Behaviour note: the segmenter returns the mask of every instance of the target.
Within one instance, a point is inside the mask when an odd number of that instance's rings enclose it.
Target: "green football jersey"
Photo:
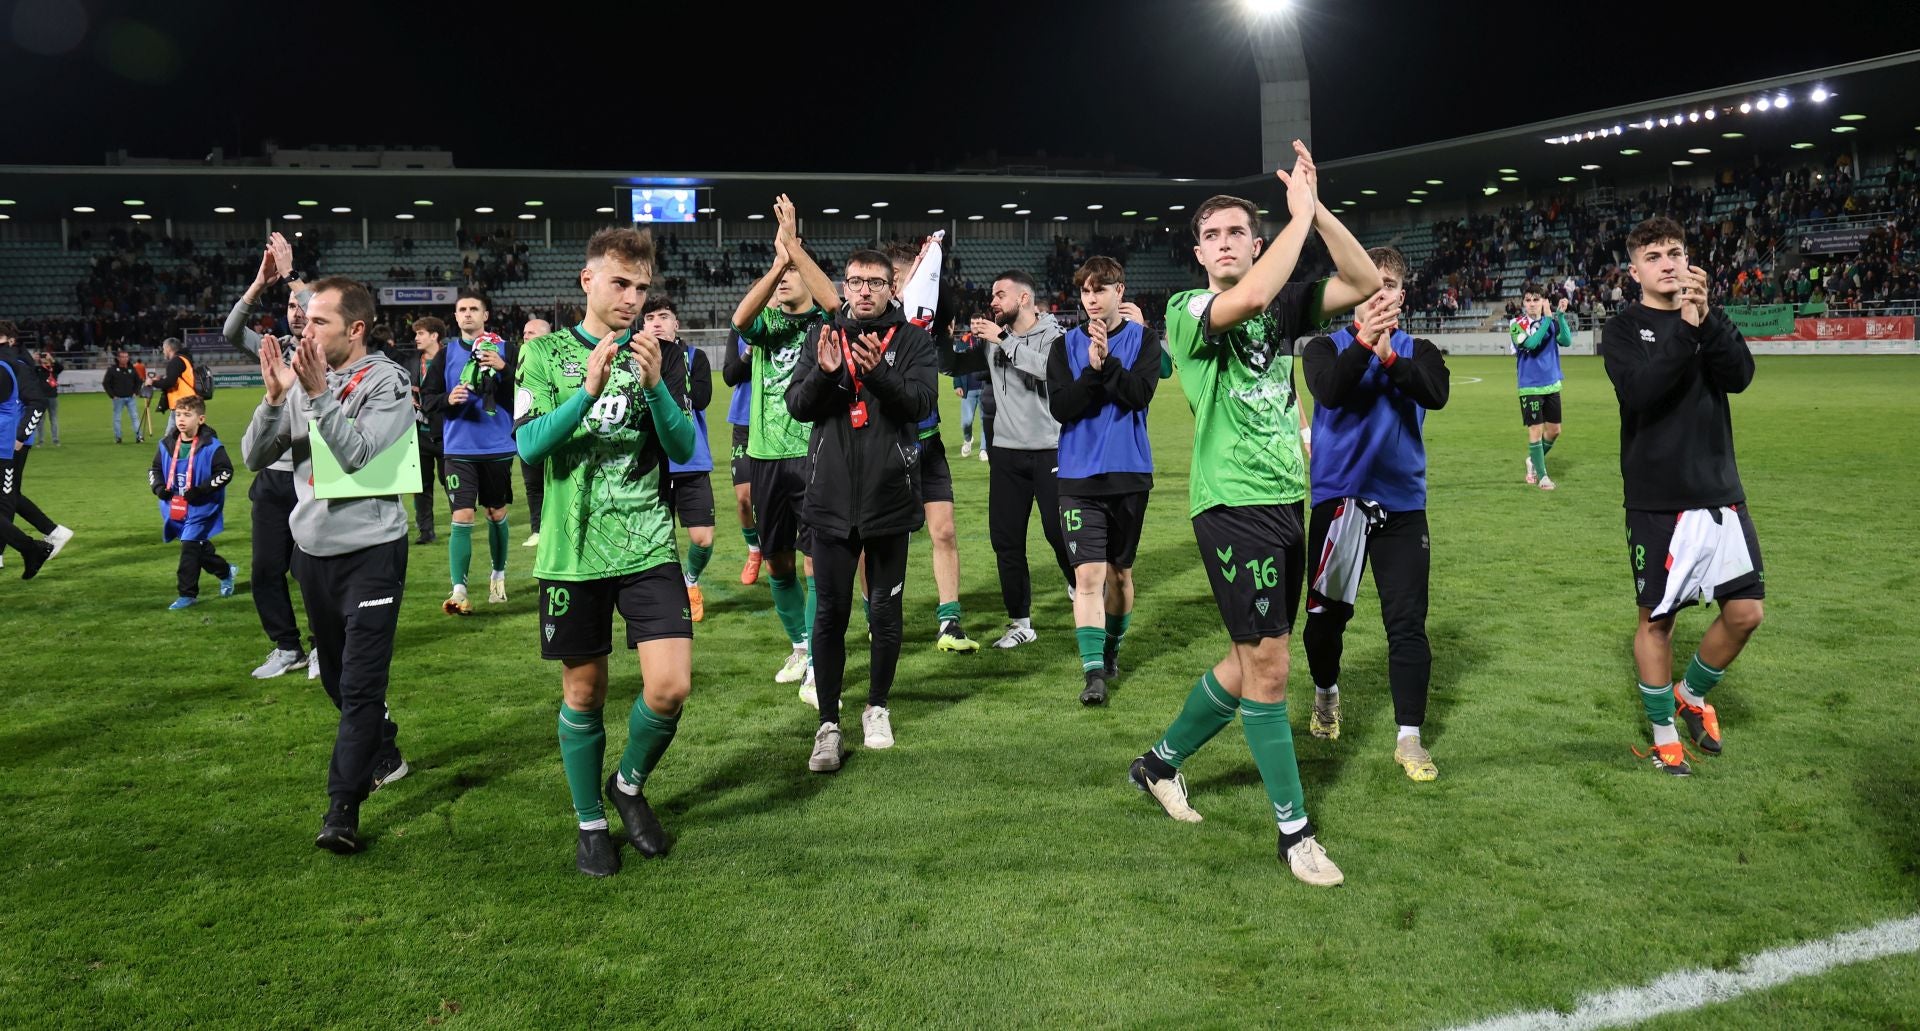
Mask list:
[[[1177,367],[1195,423],[1190,480],[1190,516],[1216,506],[1256,506],[1296,503],[1308,495],[1308,470],[1301,448],[1298,401],[1292,380],[1293,341],[1314,324],[1321,284],[1288,284],[1266,311],[1224,332],[1208,334],[1207,319],[1215,294],[1207,290],[1189,290],[1168,299],[1165,344]]]
[[[540,578],[580,581],[622,576],[678,561],[673,517],[661,494],[664,459],[645,392],[631,358],[623,354],[615,365],[606,388],[567,437],[545,460],[543,476],[545,495],[534,573]],[[595,342],[576,326],[524,342],[517,371],[517,418],[539,417],[558,409],[581,389]],[[670,361],[675,348],[664,348],[663,381],[672,389],[680,363]]]
[[[748,452],[750,458],[766,460],[804,457],[808,454],[812,424],[791,418],[784,398],[809,330],[825,318],[826,313],[817,307],[799,315],[791,315],[774,306],[764,309],[741,336],[749,345],[752,358],[752,384]]]

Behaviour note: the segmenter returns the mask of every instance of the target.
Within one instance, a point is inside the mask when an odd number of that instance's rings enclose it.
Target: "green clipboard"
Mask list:
[[[411,428],[396,443],[379,453],[365,466],[351,474],[344,471],[318,431],[317,423],[310,419],[308,439],[310,443],[314,494],[319,499],[339,499],[419,493],[422,485],[418,433]]]

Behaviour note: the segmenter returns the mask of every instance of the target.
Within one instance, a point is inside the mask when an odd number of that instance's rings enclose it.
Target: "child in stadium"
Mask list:
[[[178,597],[168,608],[175,611],[192,606],[198,599],[200,573],[203,569],[217,577],[222,598],[234,594],[235,568],[215,552],[212,538],[222,532],[225,489],[234,474],[231,463],[216,433],[206,423],[205,402],[196,395],[188,395],[175,402],[172,414],[175,428],[163,437],[149,472],[149,486],[158,499],[164,541],[180,540],[182,547],[177,580]]]

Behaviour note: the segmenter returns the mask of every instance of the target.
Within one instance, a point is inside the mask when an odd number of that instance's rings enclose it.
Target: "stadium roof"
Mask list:
[[[1321,163],[1321,194],[1330,204],[1354,199],[1353,210],[1406,209],[1417,189],[1425,203],[1457,203],[1480,199],[1488,187],[1506,194],[1529,188],[1551,188],[1567,175],[1588,184],[1658,178],[1684,160],[1706,168],[1749,162],[1756,153],[1776,159],[1799,143],[1822,158],[1852,140],[1863,146],[1920,141],[1920,112],[1912,99],[1920,94],[1920,50],[1901,54],[1608,109],[1467,137]],[[1578,141],[1550,142],[1578,134]],[[1789,102],[1783,110],[1776,103],[1783,95]]]
[[[0,211],[15,219],[52,221],[80,206],[95,208],[94,220],[140,211],[158,218],[213,220],[216,207],[233,207],[235,218],[277,218],[289,212],[324,221],[334,207],[351,207],[351,217],[474,218],[476,208],[491,207],[494,219],[527,212],[563,219],[604,219],[602,208],[617,206],[616,190],[638,186],[703,188],[702,203],[729,220],[768,211],[776,192],[790,192],[805,218],[875,214],[886,220],[1057,218],[1119,222],[1156,216],[1175,223],[1174,210],[1220,191],[1247,193],[1264,203],[1280,203],[1280,188],[1268,173],[1235,180],[1207,180],[981,175],[906,175],[757,172],[669,173],[471,169],[338,169],[228,166],[114,165],[110,166],[0,166]],[[1851,142],[1880,146],[1920,139],[1920,119],[1910,99],[1920,94],[1920,50],[1408,148],[1322,163],[1322,196],[1337,209],[1362,212],[1410,211],[1408,200],[1456,204],[1483,200],[1489,187],[1503,195],[1557,187],[1562,180],[1599,184],[1661,177],[1681,160],[1712,168],[1766,154],[1777,158],[1798,143],[1822,157]]]

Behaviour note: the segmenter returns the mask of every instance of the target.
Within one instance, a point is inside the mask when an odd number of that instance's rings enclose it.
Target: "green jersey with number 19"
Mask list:
[[[1190,516],[1217,506],[1252,506],[1292,504],[1308,495],[1307,467],[1301,449],[1298,401],[1292,379],[1293,341],[1313,324],[1321,293],[1321,283],[1287,284],[1266,311],[1221,333],[1208,333],[1209,311],[1217,295],[1207,290],[1184,291],[1168,299],[1166,347],[1179,371],[1182,387],[1195,418],[1190,485]]]
[[[647,395],[629,352],[620,352],[605,389],[544,464],[544,510],[534,572],[538,578],[584,581],[629,575],[678,560],[672,516],[662,496],[665,454],[655,430]],[[578,325],[524,343],[517,372],[516,423],[556,411],[582,388],[594,342]],[[684,360],[678,347],[662,348],[662,380],[683,405]]]

